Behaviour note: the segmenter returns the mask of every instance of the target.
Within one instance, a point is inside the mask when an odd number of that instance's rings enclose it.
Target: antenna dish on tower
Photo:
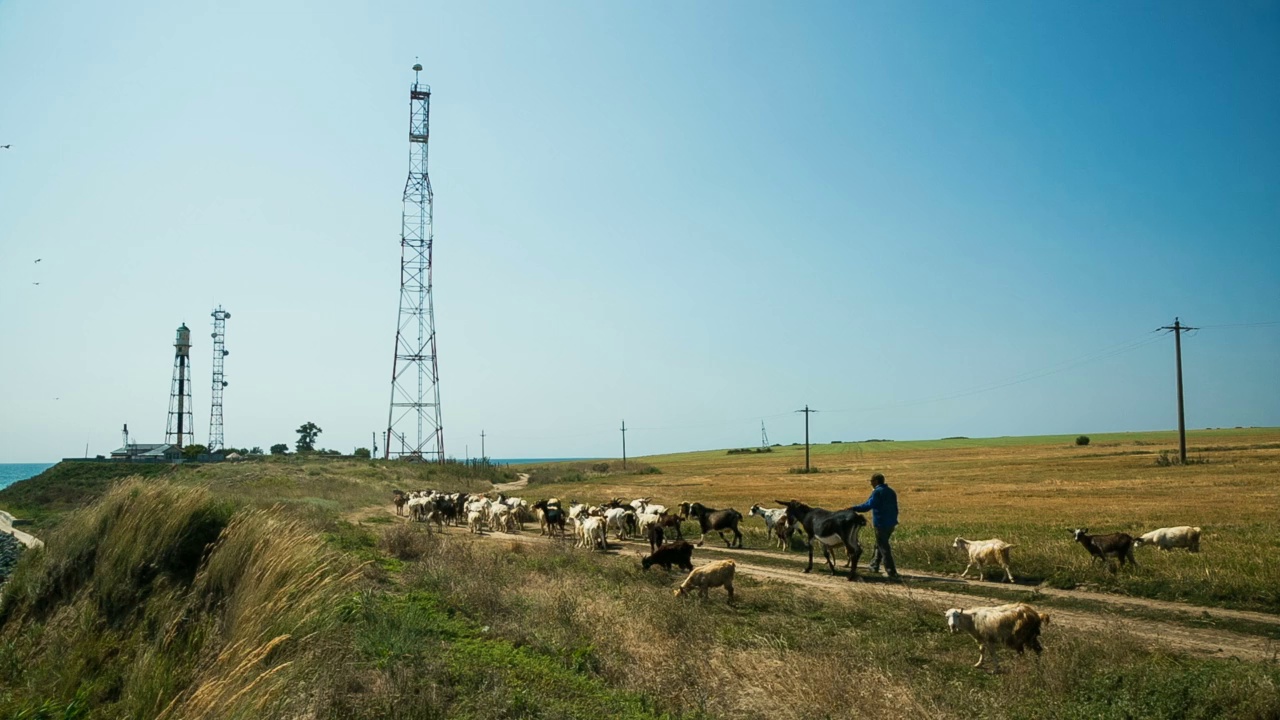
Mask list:
[[[412,67],[412,69],[416,72],[421,72],[423,68],[421,64],[419,64],[415,63]]]

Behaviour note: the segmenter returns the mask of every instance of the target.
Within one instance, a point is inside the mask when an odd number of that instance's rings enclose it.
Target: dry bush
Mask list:
[[[379,545],[383,552],[400,560],[416,560],[423,556],[431,545],[429,538],[429,530],[423,527],[419,527],[412,523],[397,523],[385,531],[380,537]]]

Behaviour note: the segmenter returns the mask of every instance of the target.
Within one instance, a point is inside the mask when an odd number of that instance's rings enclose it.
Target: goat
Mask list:
[[[1033,607],[1020,603],[989,607],[978,607],[965,610],[954,608],[944,611],[948,627],[953,634],[964,630],[974,638],[980,646],[980,657],[974,667],[981,667],[989,655],[997,671],[998,661],[995,654],[996,646],[1002,644],[1014,650],[1021,655],[1028,646],[1038,655],[1044,650],[1039,640],[1042,625],[1049,623],[1050,614],[1037,612]]]
[[[864,516],[849,509],[834,512],[819,508],[813,508],[796,500],[786,501],[774,500],[786,507],[788,520],[804,529],[808,546],[808,565],[803,572],[810,573],[813,565],[813,544],[816,539],[820,544],[832,574],[836,575],[833,547],[843,544],[849,557],[849,581],[856,580],[856,564],[862,553],[859,536],[861,529],[868,524]]]
[[[556,529],[562,538],[565,534],[566,516],[556,500],[540,500],[533,506],[539,515],[540,525],[545,534],[554,536]]]
[[[735,562],[731,559],[712,562],[694,569],[690,573],[681,585],[674,590],[674,595],[680,598],[696,588],[703,599],[707,598],[709,589],[722,586],[726,589],[730,603],[734,600],[733,580],[736,568]]]
[[[761,516],[765,523],[767,534],[779,541],[780,546],[784,551],[789,549],[791,535],[794,530],[787,520],[786,510],[782,508],[774,509],[767,509],[759,504],[754,504],[749,512],[750,516]]]
[[[607,529],[612,529],[615,533],[618,540],[624,540],[628,535],[629,531],[635,527],[635,513],[628,507],[624,508],[620,507],[613,507],[606,510],[605,515]]]
[[[483,514],[480,510],[472,510],[468,512],[467,519],[469,532],[484,535],[484,530],[485,518]]]
[[[576,520],[575,529],[578,539],[577,547],[589,547],[594,550],[607,551],[608,547],[607,542],[606,527],[604,518],[596,516],[581,516]]]
[[[723,510],[718,510],[707,507],[697,502],[692,503],[681,503],[681,510],[683,515],[696,519],[700,525],[701,537],[696,546],[700,547],[704,544],[706,534],[711,531],[716,531],[728,547],[742,547],[742,535],[738,528],[739,523],[743,517],[741,513],[731,508]],[[726,540],[723,534],[723,530],[731,530],[734,535],[733,541]]]
[[[403,509],[409,499],[406,494],[399,490],[394,490],[392,500],[396,509],[396,513],[398,516],[403,514]]]
[[[1085,547],[1095,559],[1101,560],[1105,563],[1108,556],[1117,558],[1121,566],[1127,561],[1136,567],[1136,562],[1133,556],[1134,539],[1126,533],[1115,533],[1104,535],[1089,535],[1087,529],[1076,529],[1073,533],[1075,540]]]
[[[1199,552],[1201,527],[1179,526],[1178,527],[1162,528],[1144,534],[1134,541],[1135,547],[1150,544],[1166,551],[1179,547],[1184,548],[1191,552]]]
[[[655,524],[651,524],[645,529],[651,552],[655,551],[663,545],[664,537],[664,532],[662,526]]]
[[[694,547],[691,543],[683,541],[678,541],[673,543],[662,545],[641,560],[642,567],[646,570],[656,564],[669,572],[672,565],[682,569],[692,571],[691,557]]]
[[[998,565],[1005,570],[1008,583],[1014,582],[1009,565],[1009,550],[1017,546],[998,539],[979,541],[971,541],[957,537],[954,541],[952,547],[956,549],[967,551],[969,561],[961,577],[966,577],[972,565],[977,564],[980,579],[985,579],[985,565]]]

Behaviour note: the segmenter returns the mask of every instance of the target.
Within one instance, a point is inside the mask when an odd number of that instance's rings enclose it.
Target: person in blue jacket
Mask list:
[[[898,508],[896,492],[887,485],[883,474],[877,473],[869,478],[873,489],[866,503],[851,508],[856,512],[871,512],[876,541],[876,546],[869,564],[870,571],[879,572],[879,566],[883,562],[888,577],[893,580],[898,577],[889,542],[892,534],[898,523]]]

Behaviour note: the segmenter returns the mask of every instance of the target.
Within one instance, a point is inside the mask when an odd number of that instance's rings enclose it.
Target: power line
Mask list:
[[[1200,330],[1207,329],[1223,329],[1246,328],[1252,327],[1273,326],[1280,325],[1280,321],[1265,321],[1267,322],[1244,323],[1223,324],[1215,325],[1206,325],[1196,329]]]

